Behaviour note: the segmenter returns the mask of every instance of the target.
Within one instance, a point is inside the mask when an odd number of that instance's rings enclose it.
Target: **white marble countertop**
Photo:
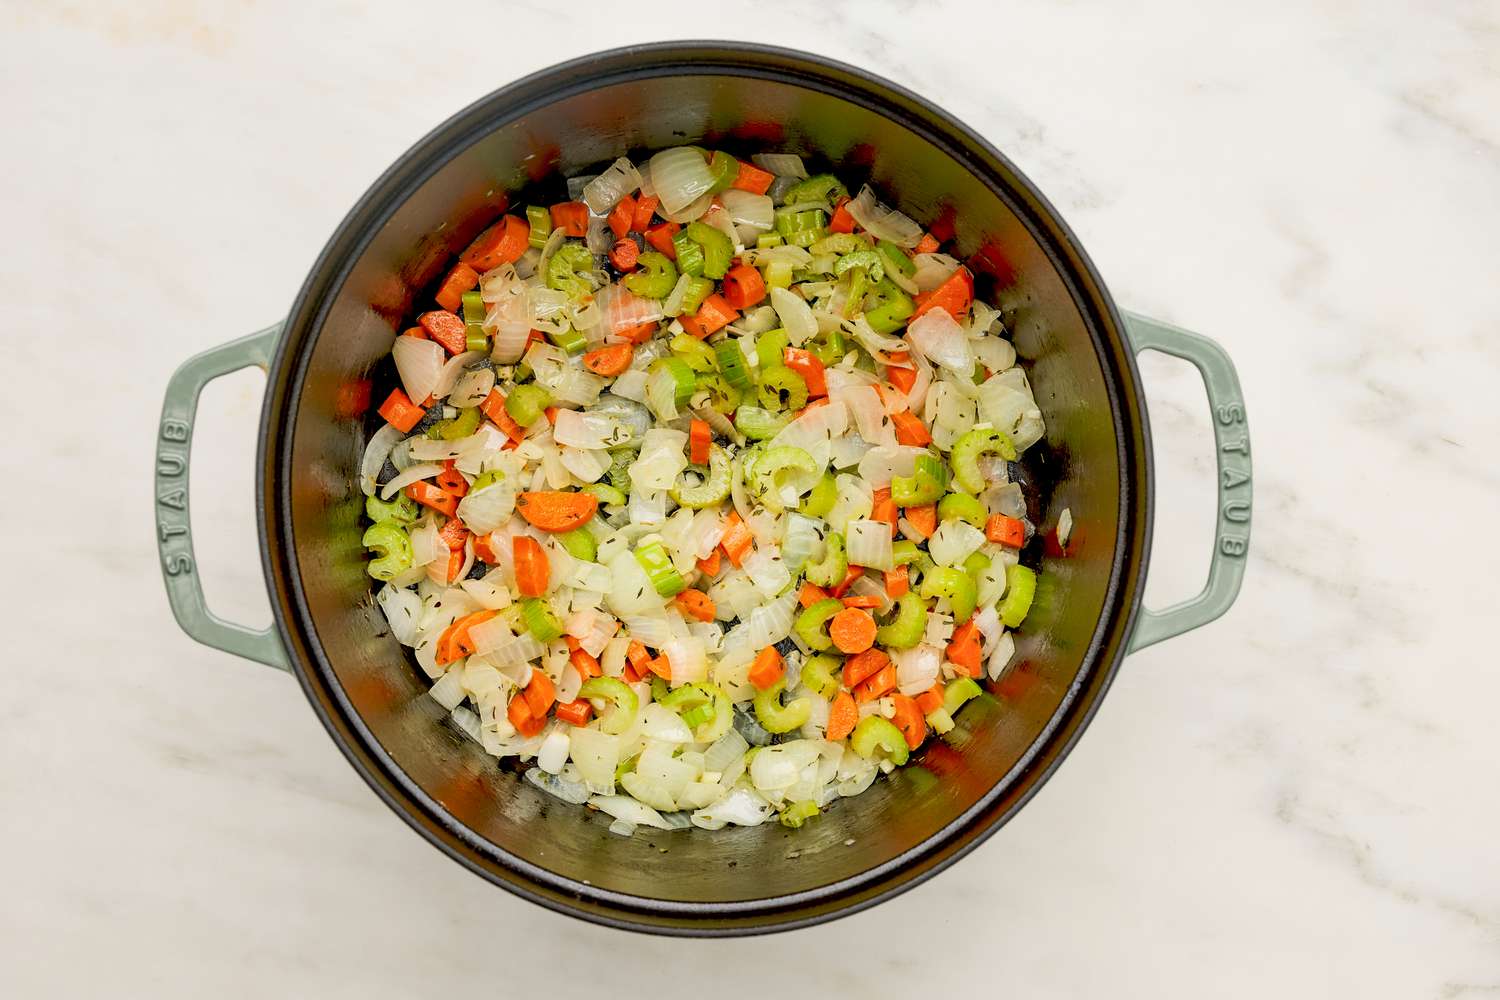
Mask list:
[[[6,171],[0,188],[13,458],[7,549],[22,559],[6,588],[11,652],[0,727],[0,995],[143,996],[591,995],[595,972],[642,995],[696,997],[754,949],[755,965],[724,996],[801,980],[825,996],[953,995],[981,982],[1015,997],[1480,997],[1500,995],[1500,674],[1487,622],[1495,621],[1500,274],[1500,24],[1494,4],[912,2],[703,4],[690,22],[663,3],[464,4],[421,18],[372,3],[7,5],[0,47]],[[279,318],[323,241],[363,188],[420,134],[471,99],[544,63],[616,44],[687,34],[799,44],[887,73],[976,125],[1040,184],[1080,235],[1122,304],[1207,333],[1230,349],[1248,394],[1257,475],[1255,542],[1243,595],[1222,622],[1129,658],[1095,723],[1060,772],[1014,822],[956,867],[892,902],[835,924],[757,942],[676,942],[596,929],[525,904],[454,866],[395,819],[343,761],[287,677],[193,644],[173,626],[157,574],[148,470],[161,389],[181,358]],[[260,376],[239,376],[209,393],[194,456],[196,517],[224,525],[199,548],[213,603],[234,618],[267,618],[251,527],[250,474]],[[1211,448],[1201,390],[1182,366],[1147,359],[1161,495],[1151,597],[1158,605],[1197,588],[1211,535]]]

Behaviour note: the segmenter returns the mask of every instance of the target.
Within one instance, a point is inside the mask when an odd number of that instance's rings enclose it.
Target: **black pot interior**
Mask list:
[[[1064,751],[1109,681],[1136,598],[1147,535],[1145,435],[1130,358],[1120,345],[1110,302],[1067,232],[1012,167],[918,100],[849,71],[776,51],[680,47],[622,51],[557,68],[492,95],[436,131],[380,181],[332,241],[292,314],[267,409],[265,522],[274,598],[313,702],[361,771],[418,828],[476,870],[540,901],[597,919],[688,933],[734,931],[812,919],[880,897],[954,856],[1020,804]],[[686,142],[799,152],[836,164],[924,223],[951,226],[958,246],[1002,305],[1048,423],[1048,438],[1025,464],[1042,500],[1032,516],[1047,528],[1069,507],[1078,526],[1067,558],[1030,551],[1043,568],[1038,596],[1011,671],[960,716],[960,728],[909,766],[795,832],[777,826],[612,836],[607,817],[548,798],[466,739],[426,694],[427,681],[385,629],[364,568],[356,471],[370,424],[348,404],[385,356],[399,327],[450,255],[497,214],[508,192],[555,173],[571,174],[622,155]]]

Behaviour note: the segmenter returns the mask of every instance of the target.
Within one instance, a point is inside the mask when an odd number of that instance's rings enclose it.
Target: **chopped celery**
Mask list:
[[[803,725],[811,717],[812,701],[805,696],[783,706],[781,696],[785,689],[784,676],[770,686],[756,693],[753,700],[753,706],[756,719],[764,729],[773,734],[786,733]]]
[[[779,209],[775,211],[774,222],[777,232],[788,244],[806,247],[816,242],[826,234],[827,215],[820,209],[789,212],[784,209]]]
[[[676,266],[681,273],[697,277],[704,276],[704,252],[702,247],[689,236],[685,229],[674,234],[672,238],[676,260]]]
[[[600,728],[603,732],[617,735],[629,728],[635,719],[640,702],[634,690],[617,678],[600,676],[587,679],[581,686],[578,693],[579,698],[604,701],[611,705],[610,711],[600,715]]]
[[[844,539],[842,533],[834,532],[829,534],[826,543],[826,549],[823,559],[815,564],[809,564],[805,570],[806,580],[820,587],[830,587],[841,583],[848,570]]]
[[[620,505],[625,503],[627,499],[626,495],[619,490],[609,484],[597,482],[583,486],[582,490],[595,496],[601,505]]]
[[[903,249],[893,242],[882,239],[877,242],[876,247],[883,257],[887,268],[898,272],[907,277],[914,276],[916,269],[916,265]]]
[[[779,327],[760,334],[756,339],[755,349],[758,368],[763,371],[782,364],[784,359],[784,352],[790,343],[787,331]]]
[[[963,571],[971,577],[977,579],[978,575],[988,569],[991,564],[991,559],[981,551],[976,551],[968,556],[962,565]]]
[[[768,440],[781,431],[790,421],[790,416],[786,414],[777,414],[755,406],[741,405],[736,409],[734,419],[736,427],[745,437],[754,440]]]
[[[709,173],[713,179],[713,183],[709,190],[715,194],[725,191],[733,185],[739,174],[739,161],[733,156],[722,151],[714,151],[710,156],[708,165]]]
[[[369,527],[363,534],[361,543],[375,553],[377,557],[368,564],[367,571],[375,579],[386,581],[391,579],[410,568],[413,561],[413,550],[407,531],[394,520],[383,520]]]
[[[950,717],[956,713],[960,707],[972,699],[982,694],[982,689],[973,679],[965,676],[961,676],[956,678],[945,687],[943,694],[943,704],[941,710],[947,713]]]
[[[678,269],[671,259],[659,252],[649,251],[640,254],[637,261],[638,269],[622,278],[622,282],[629,291],[641,297],[653,299],[664,299],[671,291],[678,279]]]
[[[954,444],[950,454],[954,480],[964,491],[977,494],[986,487],[986,479],[978,463],[982,456],[989,453],[994,453],[1009,461],[1017,460],[1017,451],[1009,435],[995,428],[977,428],[964,433]]]
[[[631,489],[631,483],[629,468],[637,458],[638,453],[627,448],[623,448],[610,451],[612,465],[607,473],[611,485],[622,494],[628,494]],[[625,502],[623,498],[618,502]]]
[[[432,426],[427,433],[427,437],[438,440],[457,440],[473,435],[479,428],[482,418],[481,411],[476,407],[469,407],[460,410],[457,417],[440,421]]]
[[[462,317],[465,324],[466,350],[489,353],[489,339],[482,326],[487,312],[480,291],[469,291],[462,294],[461,299]]]
[[[568,355],[577,355],[583,353],[588,347],[587,338],[580,332],[568,326],[560,332],[550,332],[546,335],[549,342],[565,351]]]
[[[522,602],[522,618],[527,630],[538,642],[546,643],[562,637],[563,632],[562,626],[546,601],[538,598],[529,598]]]
[[[824,698],[830,698],[837,694],[840,684],[835,674],[841,669],[841,662],[834,656],[821,654],[809,657],[805,662],[800,673],[801,683],[808,688]],[[819,633],[824,633],[820,626]]]
[[[505,408],[510,417],[523,428],[529,427],[542,418],[545,408],[553,403],[551,393],[543,387],[534,383],[528,383],[515,387],[505,400]]]
[[[784,808],[779,815],[779,821],[783,826],[794,829],[800,828],[809,819],[818,815],[820,811],[816,802],[812,800],[800,800]]]
[[[539,206],[527,206],[525,212],[529,226],[529,245],[538,249],[543,248],[552,230],[552,225],[550,212],[547,208]]]
[[[870,715],[860,720],[850,735],[850,748],[856,753],[868,759],[876,759],[879,751],[896,766],[905,764],[909,756],[909,749],[904,735],[892,722],[879,715]]]
[[[558,541],[569,554],[576,559],[588,562],[595,561],[597,553],[597,544],[592,534],[585,528],[579,528],[568,532],[560,533],[555,536]]]
[[[874,250],[866,248],[844,253],[834,264],[834,275],[842,275],[853,270],[863,270],[870,280],[877,283],[884,277],[884,258]]]
[[[1014,629],[1021,625],[1029,612],[1035,595],[1037,578],[1034,571],[1018,564],[1013,564],[1006,567],[1006,592],[998,609],[1002,622],[1006,627]]]
[[[834,476],[826,472],[815,485],[801,506],[801,513],[808,517],[815,518],[825,517],[833,508],[837,500],[837,490]]]
[[[742,398],[741,392],[729,384],[725,378],[716,371],[698,376],[695,391],[708,393],[708,404],[711,409],[723,414],[734,413]]]
[[[935,567],[924,575],[920,589],[921,597],[930,598],[945,597],[949,600],[955,624],[961,624],[970,618],[977,603],[977,585],[974,579],[962,570],[949,567]]]
[[[908,540],[901,540],[893,543],[893,556],[894,564],[898,566],[912,563],[918,560],[921,554],[915,542]]]
[[[926,602],[915,591],[909,591],[897,599],[895,617],[887,623],[880,625],[877,631],[877,643],[896,649],[907,649],[915,647],[921,640],[925,632],[928,613]]]
[[[828,622],[844,609],[843,602],[834,598],[827,598],[815,602],[800,612],[795,622],[794,627],[797,633],[810,648],[821,652],[832,648],[832,641],[827,632]]]
[[[941,496],[947,484],[948,476],[947,466],[937,457],[929,453],[918,455],[915,461],[915,469],[912,477],[893,477],[891,484],[891,498],[899,507],[922,506],[935,503]]]
[[[546,281],[548,287],[565,292],[571,298],[581,297],[591,286],[580,274],[592,272],[595,262],[593,255],[583,244],[564,242],[547,262]]]
[[[702,248],[702,276],[715,280],[722,279],[727,273],[734,255],[734,246],[728,235],[719,229],[699,221],[693,221],[688,224],[684,231],[691,240]]]
[[[377,523],[389,520],[399,523],[408,523],[416,521],[420,516],[419,505],[402,491],[390,502],[383,501],[376,495],[366,497],[365,506],[366,513],[371,521]]]
[[[719,503],[729,496],[731,489],[731,462],[724,450],[716,445],[710,448],[708,476],[697,486],[683,486],[680,481],[672,486],[669,492],[674,502],[684,508],[699,509],[709,507]]]
[[[915,310],[915,302],[886,276],[867,292],[865,318],[871,327],[878,333],[887,335],[895,333],[902,328]]]
[[[758,391],[758,398],[764,408],[776,410],[799,410],[806,405],[808,398],[807,384],[800,374],[781,364],[761,369]]]
[[[787,189],[783,195],[783,205],[795,205],[803,203],[822,202],[830,204],[849,195],[845,187],[833,174],[818,174],[801,180]]]
[[[959,493],[951,493],[942,497],[938,504],[937,514],[940,521],[961,520],[981,529],[985,527],[988,515],[985,506],[972,496]]]
[[[714,284],[711,280],[700,276],[689,275],[680,309],[680,315],[695,315],[708,295],[713,292]]]
[[[769,449],[755,461],[753,471],[746,469],[746,485],[750,493],[773,513],[782,513],[786,506],[781,496],[782,477],[789,473],[816,474],[819,470],[812,456],[800,448],[784,446]]]
[[[749,376],[744,355],[737,339],[732,337],[727,337],[712,345],[717,366],[728,383],[735,388],[742,391],[751,388],[753,384]]]
[[[762,233],[757,236],[756,243],[756,249],[768,249],[777,246],[783,245],[785,241],[779,234],[773,233]]]
[[[684,360],[694,372],[702,373],[714,371],[717,366],[717,355],[714,349],[699,339],[685,333],[674,336],[668,344],[674,355]]]
[[[676,569],[661,542],[652,541],[636,548],[634,552],[636,560],[647,575],[658,594],[663,597],[672,597],[686,589],[686,582]]]

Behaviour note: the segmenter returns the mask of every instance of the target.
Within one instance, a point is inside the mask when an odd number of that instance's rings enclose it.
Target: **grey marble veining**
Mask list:
[[[1495,620],[1500,494],[1500,10],[1492,3],[981,3],[975,0],[670,5],[465,3],[417,18],[407,6],[377,3],[220,5],[151,0],[129,5],[7,4],[1,36],[5,332],[11,460],[8,683],[0,707],[0,994],[7,996],[365,996],[478,992],[591,996],[593,977],[658,996],[745,995],[790,982],[827,997],[958,993],[986,981],[1015,996],[1478,998],[1500,995],[1500,732]],[[892,902],[828,926],[760,942],[672,942],[593,929],[519,902],[451,865],[390,815],[348,768],[286,677],[196,646],[176,632],[157,580],[147,472],[160,393],[177,361],[281,316],[323,240],[364,187],[417,137],[473,97],[552,61],[615,44],[691,35],[798,44],[880,71],[950,108],[1020,163],[1073,225],[1123,305],[1204,332],[1229,348],[1246,389],[1257,467],[1255,543],[1240,604],[1219,624],[1134,655],[1069,762],[1010,826],[950,871]],[[1193,375],[1146,358],[1162,500],[1150,598],[1162,604],[1195,590],[1212,528],[1207,416]],[[260,393],[252,377],[212,394],[194,455],[195,516],[219,525],[204,553],[214,603],[240,617],[266,615],[250,524],[250,444]]]

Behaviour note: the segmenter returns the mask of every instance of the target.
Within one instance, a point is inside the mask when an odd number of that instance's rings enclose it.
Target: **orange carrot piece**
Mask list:
[[[872,648],[864,652],[846,659],[844,663],[843,680],[844,686],[851,688],[855,687],[877,673],[890,663],[889,655],[877,648]]]
[[[1025,542],[1025,525],[1021,520],[997,513],[990,516],[986,523],[986,536],[989,541],[1015,548],[1021,548]]]
[[[969,677],[981,677],[981,636],[975,623],[971,620],[957,627],[954,631],[947,649],[947,659]]]
[[[455,517],[459,498],[440,488],[424,481],[407,484],[404,491],[410,498],[449,517]]]
[[[587,235],[588,211],[587,206],[581,202],[572,201],[555,204],[549,208],[554,228],[561,228],[567,236],[582,238]]]
[[[522,691],[528,707],[534,716],[544,719],[555,700],[555,686],[549,676],[541,670],[533,669],[528,685]]]
[[[904,508],[904,516],[913,529],[924,539],[929,539],[936,530],[937,522],[936,506],[932,504]]]
[[[854,581],[863,575],[864,569],[858,566],[849,566],[844,579],[830,590],[830,597],[842,598]]]
[[[537,734],[544,728],[546,720],[544,716],[539,718],[532,713],[526,698],[521,692],[512,697],[507,707],[507,717],[518,733],[524,737],[528,738]]]
[[[880,607],[884,601],[877,595],[870,594],[841,598],[842,602],[846,608],[871,609]]]
[[[671,670],[669,661],[665,655],[658,655],[647,662],[646,666],[649,671],[659,677],[669,682],[671,681]]]
[[[460,520],[456,518],[450,518],[439,531],[439,535],[449,550],[463,549],[470,533]]]
[[[914,253],[933,253],[937,251],[940,245],[937,239],[931,233],[924,233],[914,249]]]
[[[460,256],[460,261],[481,273],[519,259],[529,245],[530,227],[525,219],[508,214],[480,234]]]
[[[557,719],[576,727],[585,726],[591,719],[593,710],[589,701],[585,699],[577,699],[571,702],[558,704],[554,713]]]
[[[676,260],[675,246],[672,238],[681,227],[678,223],[667,221],[651,227],[644,231],[647,242],[656,250],[672,260]]]
[[[735,512],[731,512],[726,520],[727,524],[720,546],[732,565],[739,567],[753,544],[753,534]]]
[[[636,206],[635,199],[629,194],[623,196],[607,217],[607,223],[617,239],[623,239],[632,227]]]
[[[597,658],[580,647],[571,649],[569,660],[584,681],[602,675],[602,668]]]
[[[464,321],[453,312],[442,310],[435,310],[420,314],[416,319],[429,338],[437,342],[451,355],[456,355],[465,351],[467,346]]]
[[[448,459],[443,462],[443,470],[434,477],[437,486],[455,497],[462,498],[468,493],[468,482],[463,475],[456,467],[455,459]]]
[[[479,273],[467,264],[460,262],[455,265],[444,278],[435,295],[435,300],[445,310],[457,313],[461,306],[463,293],[476,287],[479,282]]]
[[[616,270],[623,272],[631,271],[636,267],[640,252],[640,248],[635,240],[627,237],[619,239],[611,248],[608,253],[608,258]]]
[[[703,622],[710,622],[715,619],[716,609],[715,603],[703,591],[693,588],[689,588],[679,593],[673,601],[685,615]]]
[[[525,535],[516,535],[513,539],[512,552],[517,588],[522,595],[528,597],[540,597],[546,592],[550,571],[549,562],[545,552],[535,539]]]
[[[888,487],[873,490],[873,504],[870,519],[887,522],[891,527],[894,535],[897,523],[897,508],[891,497],[891,491]]]
[[[847,208],[848,198],[843,198],[836,206],[828,225],[828,230],[832,233],[840,233],[845,234],[854,232],[856,221]]]
[[[807,608],[821,600],[828,599],[829,595],[826,590],[805,581],[799,594],[799,603],[801,607]]]
[[[961,266],[939,286],[925,293],[920,294],[915,298],[916,307],[912,317],[914,320],[933,308],[942,308],[955,318],[961,317],[967,310],[973,298],[973,278],[966,268]]]
[[[910,590],[908,566],[904,565],[885,571],[884,577],[887,596],[894,601],[905,594]]]
[[[713,577],[719,573],[721,565],[721,555],[720,551],[717,547],[708,557],[697,560],[697,568],[708,577]]]
[[[395,388],[378,410],[380,416],[403,433],[411,431],[425,414],[424,410],[413,403],[400,387]]]
[[[786,347],[783,352],[784,364],[803,378],[807,386],[809,396],[815,398],[827,396],[827,389],[824,365],[818,358],[805,349]]]
[[[840,691],[833,700],[829,709],[829,715],[825,735],[828,740],[835,741],[845,738],[852,732],[859,719],[858,708],[852,695],[846,691]]]
[[[908,748],[914,750],[918,748],[926,737],[926,724],[921,710],[914,699],[898,692],[892,695],[894,710],[892,721],[905,737]]]
[[[761,302],[768,294],[766,286],[760,272],[753,265],[741,264],[730,269],[723,279],[724,299],[735,309],[744,310]]]
[[[751,164],[740,161],[737,176],[731,187],[755,194],[764,194],[774,180],[774,175]]]
[[[863,702],[877,699],[894,690],[897,684],[897,673],[895,665],[889,663],[853,689],[853,693],[856,701]]]
[[[705,466],[709,464],[710,453],[713,435],[710,425],[704,420],[693,418],[690,423],[689,444],[689,460],[692,465]]]
[[[782,657],[774,646],[767,646],[757,654],[748,673],[747,679],[758,690],[765,690],[781,679],[784,673],[784,665]]]
[[[904,393],[910,393],[915,383],[917,374],[914,368],[901,367],[897,365],[888,365],[885,372],[887,381],[895,388]],[[909,354],[904,356],[909,358]]]
[[[656,334],[659,324],[655,321],[649,321],[614,331],[614,336],[618,337],[631,344],[640,344],[649,341]]]
[[[646,646],[638,640],[632,638],[627,647],[627,659],[630,664],[644,670],[651,657]]]
[[[653,195],[649,196],[643,195],[636,200],[630,229],[638,232],[645,233],[659,204],[659,199]]]
[[[500,561],[494,546],[494,539],[493,534],[473,535],[475,555],[477,559],[489,565],[495,565]]]
[[[469,633],[471,627],[489,620],[499,612],[491,610],[482,610],[459,618],[441,633],[435,650],[435,660],[438,665],[446,665],[475,652]]]
[[[725,298],[717,293],[712,293],[705,298],[696,313],[690,315],[684,314],[678,318],[685,331],[701,340],[727,325],[739,316],[739,312],[731,306]]]
[[[524,439],[525,431],[509,414],[505,407],[506,396],[497,389],[493,389],[480,405],[481,412],[514,442]]]
[[[939,682],[935,682],[933,687],[915,696],[914,700],[924,716],[942,707],[944,700],[944,686]]]
[[[610,345],[585,353],[582,359],[583,365],[590,371],[601,376],[612,377],[623,373],[629,366],[633,358],[634,348],[629,342]]]
[[[892,415],[896,439],[901,444],[910,446],[923,447],[932,441],[931,435],[925,423],[907,409]]]
[[[857,607],[847,607],[834,615],[829,626],[829,634],[838,649],[847,654],[859,653],[871,648],[875,640],[877,626],[868,611]]]
[[[582,527],[593,517],[598,506],[598,498],[592,494],[579,491],[539,491],[520,493],[516,501],[516,509],[528,523],[544,531],[555,533],[568,532]]]

